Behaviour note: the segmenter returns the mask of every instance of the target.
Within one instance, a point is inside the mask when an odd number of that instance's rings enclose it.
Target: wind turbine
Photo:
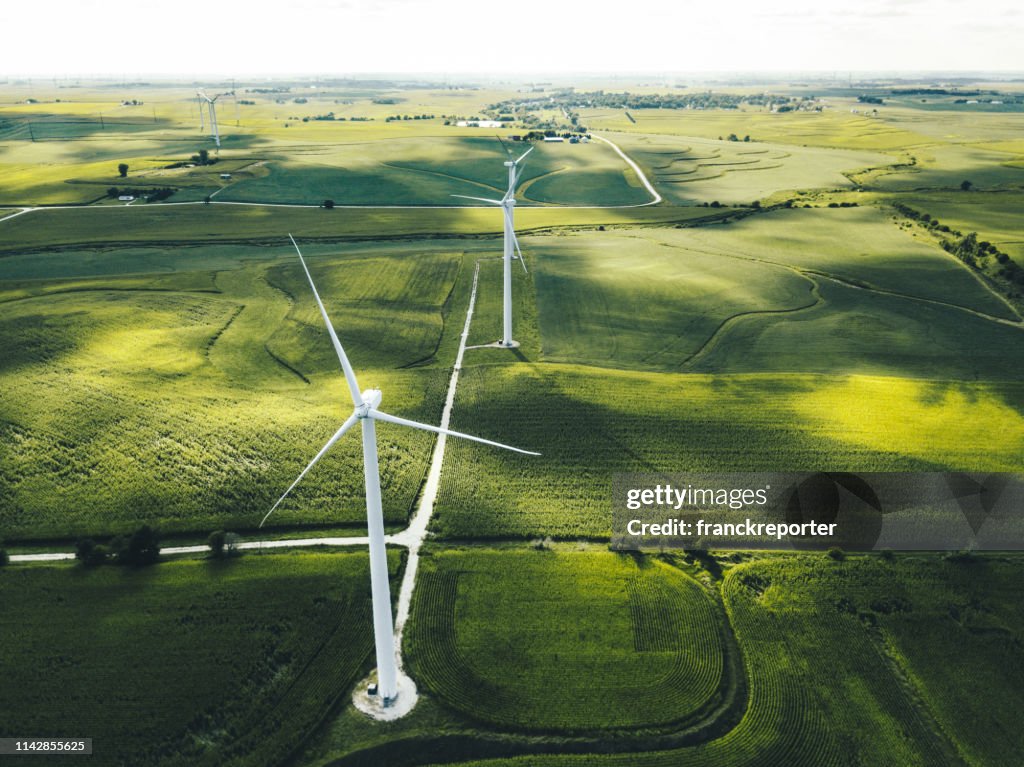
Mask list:
[[[360,390],[352,367],[330,321],[300,250],[293,237],[289,235],[307,277],[342,368],[354,406],[353,412],[317,454],[261,521],[260,528],[286,497],[337,441],[357,423],[361,423],[371,579],[371,590],[378,676],[378,693],[385,707],[390,706],[398,696],[396,656],[383,522],[375,422],[380,421],[465,439],[529,455],[540,454],[496,442],[394,416],[379,410],[383,394],[377,389]]]
[[[202,109],[204,100],[209,112],[212,135],[215,141],[216,146],[219,148],[221,144],[219,134],[215,105],[216,101],[223,93],[211,98],[207,95],[204,90],[200,89],[197,93],[200,105],[201,131],[203,118]]]
[[[502,206],[504,217],[503,267],[503,338],[498,342],[500,346],[510,348],[518,345],[512,338],[512,286],[511,263],[517,256],[526,272],[526,267],[514,228],[515,189],[521,174],[518,165],[535,147],[531,147],[516,159],[511,159],[512,155],[508,153],[509,158],[504,164],[508,169],[508,188],[504,196],[499,200],[461,195],[454,196]],[[502,141],[502,146],[509,150]]]

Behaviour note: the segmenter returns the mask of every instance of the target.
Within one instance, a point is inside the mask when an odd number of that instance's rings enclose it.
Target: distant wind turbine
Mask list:
[[[337,441],[357,423],[361,423],[371,579],[371,589],[378,675],[378,693],[385,708],[394,703],[398,694],[396,656],[384,532],[375,423],[381,421],[465,439],[527,455],[539,454],[500,443],[390,415],[378,409],[383,397],[379,389],[360,390],[352,367],[330,321],[300,250],[293,237],[289,235],[298,255],[341,365],[354,406],[353,412],[260,522],[260,528],[286,497]]]
[[[203,129],[203,108],[204,104],[208,108],[211,128],[211,135],[214,139],[215,143],[218,148],[221,146],[215,103],[220,96],[225,94],[220,94],[211,98],[206,94],[204,90],[200,89],[197,93],[197,98],[200,105],[201,132]]]
[[[503,337],[498,344],[504,347],[513,347],[517,345],[512,336],[512,286],[511,263],[517,256],[526,272],[526,267],[514,228],[515,189],[521,175],[518,166],[535,147],[531,147],[514,161],[509,153],[509,159],[504,164],[508,169],[508,188],[504,196],[499,200],[461,195],[454,196],[502,206],[504,218],[503,266]]]

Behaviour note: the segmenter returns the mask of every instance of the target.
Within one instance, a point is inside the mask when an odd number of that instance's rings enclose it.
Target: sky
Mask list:
[[[1024,4],[1017,0],[776,0],[647,0],[539,3],[522,0],[286,0],[277,2],[229,0],[1,0],[0,5],[0,77],[27,75],[198,75],[413,73],[502,73],[856,71],[1024,71]]]

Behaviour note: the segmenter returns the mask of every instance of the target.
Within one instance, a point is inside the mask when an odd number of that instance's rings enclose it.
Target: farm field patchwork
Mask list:
[[[1022,262],[1023,117],[1014,82],[976,86],[1013,91],[1004,105],[955,103],[952,95],[855,88],[852,82],[708,86],[708,94],[752,94],[736,108],[634,109],[574,106],[571,93],[624,91],[623,77],[481,84],[340,80],[216,84],[222,146],[200,132],[194,85],[20,81],[0,86],[0,216],[42,205],[0,223],[0,546],[15,554],[60,552],[152,523],[167,546],[202,543],[218,527],[255,540],[366,535],[363,465],[355,434],[337,444],[259,532],[253,528],[351,410],[337,359],[287,233],[295,234],[363,388],[381,387],[387,413],[439,423],[477,269],[480,277],[450,427],[542,453],[528,457],[450,438],[420,557],[400,658],[421,694],[415,710],[397,722],[373,722],[349,704],[374,664],[366,551],[329,552],[322,544],[216,559],[179,552],[148,568],[1,561],[0,735],[75,733],[96,739],[96,764],[541,767],[830,767],[855,763],[1009,765],[1023,752],[1018,554],[687,552],[627,555],[609,551],[615,472],[760,471],[1020,471],[1024,449],[1023,304],[1013,264],[997,252],[956,249],[969,231]],[[592,131],[623,147],[665,199],[655,206],[637,173],[606,143],[535,141],[518,189],[515,221],[529,273],[513,262],[515,350],[485,348],[501,335],[501,210],[452,196],[500,197],[507,179],[496,130],[517,154],[532,146],[509,135]],[[378,429],[384,522],[405,546],[418,537],[406,523],[431,486],[432,434],[383,424]],[[805,102],[783,113],[756,101],[772,90]],[[387,553],[394,599],[407,550],[396,545]],[[630,80],[633,96],[699,93]],[[170,187],[165,201],[118,201],[119,193]],[[458,127],[455,122],[500,116],[503,129]]]
[[[634,560],[603,552],[556,547],[552,550],[466,548],[434,554],[431,575],[449,574],[448,585],[440,576],[419,594],[408,646],[420,647],[417,635],[439,612],[447,615],[454,597],[457,610],[442,634],[456,643],[441,659],[422,653],[420,671],[442,694],[442,708],[430,714],[430,725],[414,721],[398,725],[385,744],[343,721],[307,753],[315,764],[359,765],[386,758],[398,766],[456,762],[482,767],[622,765],[713,767],[767,767],[771,765],[846,765],[852,752],[877,763],[942,764],[962,759],[981,764],[1007,764],[1024,745],[1013,729],[1014,703],[993,711],[985,699],[993,692],[1015,702],[1022,673],[1014,642],[1022,627],[1015,597],[1021,561],[1018,555],[979,555],[968,562],[938,555],[852,556],[838,562],[822,554],[723,553],[713,559],[715,575],[674,557],[639,556]],[[487,674],[507,673],[502,689],[514,691],[533,682],[528,670],[544,668],[544,658],[582,632],[584,648],[611,636],[591,627],[595,611],[606,615],[611,603],[627,621],[625,608],[609,592],[632,567],[641,581],[691,583],[684,596],[686,606],[712,605],[711,615],[726,616],[742,662],[746,687],[738,703],[739,719],[685,741],[686,726],[634,739],[593,734],[589,754],[545,753],[578,747],[556,739],[473,737],[473,723],[461,710],[486,689],[465,670],[474,659],[457,653],[473,650],[480,662],[501,650],[503,658],[530,657],[526,676],[515,673],[510,660],[481,666]],[[641,712],[652,688],[630,695],[632,677],[620,677],[621,662],[599,678],[622,681],[622,685],[600,689],[609,703],[619,694],[631,697],[621,710]],[[546,687],[517,710],[522,718],[566,703]],[[508,602],[526,605],[499,633],[487,618]],[[567,650],[558,656],[573,664],[589,661],[590,655]],[[513,594],[500,589],[496,574],[519,586]],[[625,628],[616,634],[618,643],[640,637]],[[611,664],[619,654],[607,650],[594,660]],[[463,659],[456,674],[443,671],[455,656]],[[689,617],[677,624],[695,631],[700,623]],[[533,630],[541,614],[550,615],[543,630]],[[559,669],[545,677],[559,690]],[[636,650],[628,663],[638,663],[648,653]],[[600,606],[586,609],[597,595],[607,595]],[[483,618],[479,600],[494,600]],[[591,573],[607,572],[590,585]],[[435,763],[432,752],[448,757]],[[471,592],[462,578],[477,584]]]
[[[230,185],[218,198],[223,201],[249,201],[317,204],[327,197],[342,205],[478,205],[452,195],[500,197],[507,183],[507,173],[502,164],[507,157],[496,140],[490,136],[483,138],[403,138],[348,144],[344,143],[305,150],[297,160],[267,162],[265,173]],[[626,205],[649,202],[650,196],[614,151],[602,143],[572,144],[566,142],[550,145],[537,145],[524,169],[518,198],[524,203],[548,203],[568,205]],[[522,155],[529,146],[514,143],[509,150]]]
[[[614,135],[615,142],[638,163],[671,203],[689,205],[716,201],[728,204],[741,203],[745,204],[788,190],[851,188],[853,184],[845,173],[892,164],[891,156],[875,152],[786,146],[759,142],[709,140],[690,137],[680,138],[671,136],[624,133]]]
[[[495,207],[445,209],[346,209],[290,208],[199,203],[194,205],[152,204],[141,206],[106,206],[58,210],[39,209],[1,223],[0,256],[72,246],[123,244],[167,245],[196,244],[279,243],[289,231],[299,238],[317,238],[323,240],[390,240],[401,238],[501,235],[502,215]],[[516,212],[517,231],[577,226],[583,227],[640,225],[722,219],[731,212],[698,208],[649,207],[618,209],[587,209],[563,207],[535,208],[525,207]]]

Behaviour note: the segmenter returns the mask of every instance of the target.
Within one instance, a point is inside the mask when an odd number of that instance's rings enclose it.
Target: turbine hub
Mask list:
[[[503,163],[505,167],[515,167],[516,163],[513,161],[507,161]]]
[[[362,403],[356,409],[359,418],[364,418],[368,417],[369,411],[377,409],[382,401],[382,392],[378,389],[369,389],[362,392]]]

